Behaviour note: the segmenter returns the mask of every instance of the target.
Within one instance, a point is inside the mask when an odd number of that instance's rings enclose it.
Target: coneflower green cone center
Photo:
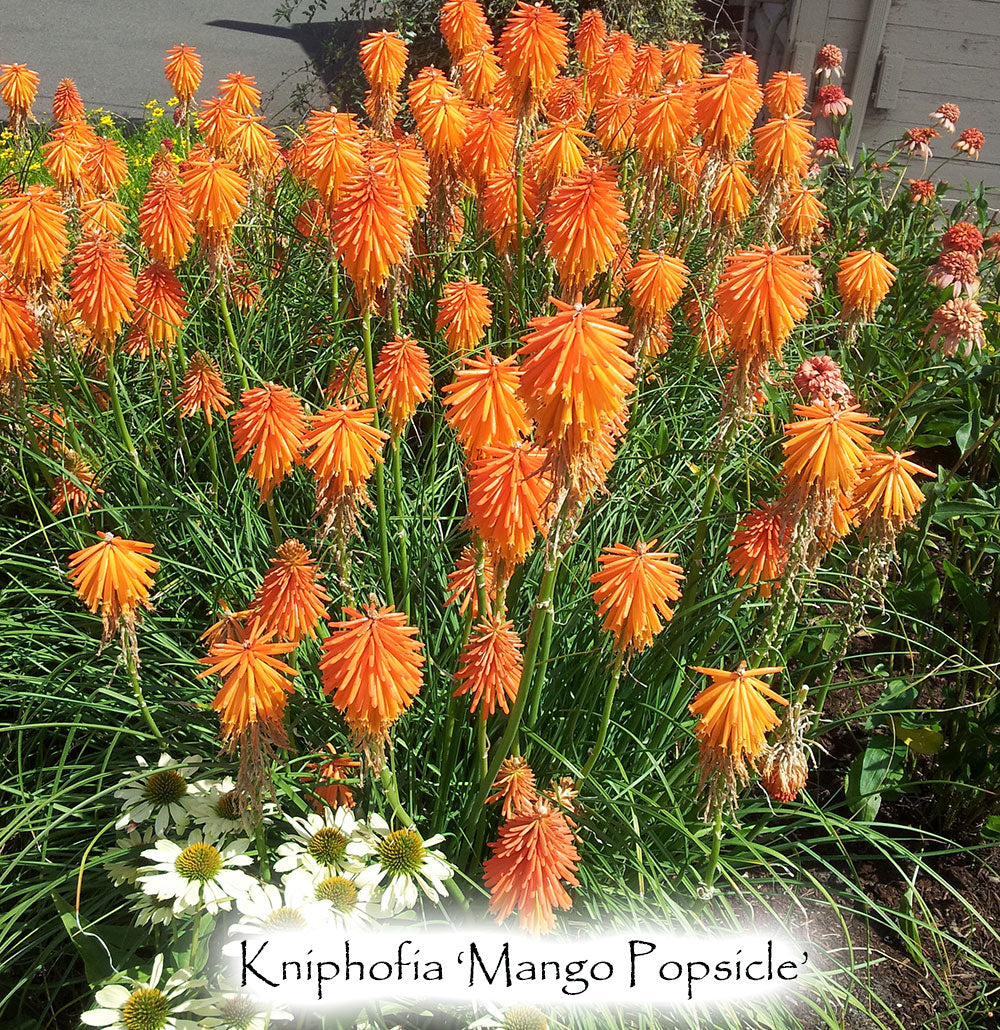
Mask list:
[[[223,869],[223,860],[218,850],[213,846],[203,842],[199,842],[186,847],[177,858],[175,862],[175,868],[178,874],[188,881],[206,882],[212,880]]]
[[[308,852],[316,861],[323,865],[332,866],[342,859],[346,853],[347,839],[341,831],[332,827],[328,827],[315,832],[308,845]]]
[[[144,797],[150,802],[161,806],[179,801],[188,792],[188,785],[186,779],[179,773],[173,770],[158,770],[149,776],[143,790]]]
[[[297,909],[283,905],[269,914],[262,922],[267,929],[275,931],[292,930],[301,930],[306,928],[307,923],[304,917]]]
[[[538,1009],[531,1007],[517,1007],[509,1010],[504,1014],[503,1026],[504,1030],[547,1030],[547,1021],[545,1015]]]
[[[235,997],[227,999],[220,1008],[222,1017],[225,1021],[223,1025],[228,1030],[249,1030],[255,1018],[259,1013],[253,1002],[246,998]]]
[[[320,900],[329,901],[338,912],[348,912],[354,908],[357,903],[358,894],[357,887],[344,877],[335,876],[323,880],[316,888],[316,897]]]
[[[127,1030],[162,1030],[170,1016],[168,999],[164,993],[154,988],[140,988],[132,993],[122,1008],[122,1023]]]
[[[405,874],[413,874],[419,870],[424,854],[423,843],[419,835],[414,830],[402,829],[388,834],[378,845],[378,856],[382,868],[392,875]]]

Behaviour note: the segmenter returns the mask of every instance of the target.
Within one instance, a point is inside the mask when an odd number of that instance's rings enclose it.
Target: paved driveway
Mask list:
[[[333,20],[316,26],[275,24],[273,14],[279,0],[51,0],[0,0],[0,63],[25,63],[42,77],[35,112],[41,119],[50,114],[53,91],[60,77],[75,79],[87,108],[101,107],[125,117],[142,117],[147,100],[165,101],[170,94],[163,72],[164,51],[179,42],[193,43],[206,65],[200,99],[213,94],[218,79],[232,70],[254,75],[265,95],[266,109],[273,121],[281,121],[301,69],[324,37],[339,29]],[[339,15],[339,3],[333,0],[323,18],[334,19]]]

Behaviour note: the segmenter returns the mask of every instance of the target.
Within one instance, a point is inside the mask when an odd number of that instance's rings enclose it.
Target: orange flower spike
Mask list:
[[[486,286],[471,280],[458,280],[444,285],[436,323],[437,331],[442,332],[452,353],[475,349],[483,339],[487,327],[492,324],[492,306]]]
[[[100,137],[87,148],[82,164],[81,171],[84,182],[90,191],[96,194],[115,193],[128,177],[128,166],[124,151],[114,140]]]
[[[763,95],[755,77],[747,77],[733,70],[705,75],[699,83],[700,93],[695,103],[695,111],[705,147],[719,148],[728,153],[734,153],[746,138],[763,103]]]
[[[429,196],[430,172],[427,156],[420,146],[409,136],[401,140],[394,140],[377,149],[373,155],[373,162],[395,185],[399,191],[401,204],[406,221],[409,225],[415,220],[417,213],[425,207]]]
[[[222,740],[227,743],[233,742],[247,731],[265,729],[283,738],[281,723],[288,694],[295,692],[290,680],[299,674],[276,656],[291,653],[295,647],[293,643],[273,641],[274,634],[257,621],[253,621],[239,638],[214,642],[207,657],[198,660],[208,667],[196,676],[201,679],[214,674],[223,678],[223,684],[212,703],[212,707],[219,715]]]
[[[583,76],[573,77],[562,75],[556,78],[548,90],[544,100],[544,109],[546,118],[549,122],[558,121],[573,122],[582,128],[588,117],[593,106],[592,99],[584,96]]]
[[[256,88],[256,80],[253,76],[249,76],[238,72],[232,72],[220,80],[218,85],[219,95],[237,116],[251,115],[259,107],[261,99],[260,90]]]
[[[472,456],[486,447],[513,445],[521,436],[526,437],[531,433],[524,406],[519,394],[520,372],[513,356],[503,360],[496,358],[487,349],[481,358],[465,357],[453,381],[442,388],[445,417],[468,455]]]
[[[28,309],[25,298],[21,293],[11,289],[6,281],[0,276],[0,382],[11,375],[20,375],[29,369],[33,354],[41,347],[42,343],[35,319]]]
[[[515,170],[507,168],[489,177],[482,192],[482,215],[484,224],[501,254],[509,251],[516,237],[518,225],[518,178]],[[525,226],[530,228],[534,223],[539,203],[537,185],[532,176],[526,172],[523,180],[522,209]]]
[[[120,619],[133,620],[139,608],[150,608],[149,595],[159,563],[150,557],[154,544],[127,540],[108,532],[98,535],[98,542],[69,555],[69,578],[80,599],[92,613],[100,613],[105,623],[105,640],[112,635]]]
[[[445,606],[458,602],[460,614],[464,616],[467,609],[471,609],[473,621],[478,621],[483,614],[479,608],[477,582],[477,547],[470,543],[464,547],[454,569],[448,574],[447,581],[448,595],[445,600]],[[496,587],[496,569],[494,561],[489,551],[485,550],[483,554],[483,574],[487,596],[492,596]]]
[[[510,116],[498,108],[492,106],[488,108],[476,108],[470,112],[460,154],[462,168],[466,175],[481,189],[492,174],[511,166],[517,125]]]
[[[554,261],[562,284],[569,293],[582,291],[596,275],[609,267],[626,235],[627,214],[614,169],[586,167],[575,175],[562,181],[549,198],[544,217],[546,246]]]
[[[784,667],[767,667],[748,669],[742,661],[734,672],[704,667],[693,667],[696,671],[709,677],[712,683],[700,692],[689,706],[690,713],[700,718],[695,730],[702,745],[722,753],[741,766],[746,759],[755,759],[766,748],[766,733],[778,726],[780,721],[765,698],[787,707],[788,701],[772,690],[760,677],[780,673]]]
[[[263,123],[263,116],[255,115],[239,115],[234,118],[230,144],[232,155],[237,162],[240,173],[252,178],[272,177],[280,168],[280,146],[274,132]]]
[[[529,322],[532,332],[522,338],[521,393],[527,404],[528,412],[538,423],[538,440],[548,446],[568,441],[574,451],[581,442],[597,440],[608,421],[616,415],[632,389],[634,366],[626,347],[632,334],[612,320],[620,308],[599,309],[596,303],[571,305],[549,298],[556,309],[556,315],[538,317]]]
[[[453,697],[472,694],[470,712],[474,716],[481,702],[480,714],[484,720],[492,716],[498,707],[506,714],[517,695],[522,672],[521,641],[511,622],[495,618],[487,622],[478,623],[473,627],[468,641],[459,658],[459,668],[454,677],[458,686]]]
[[[502,447],[492,446],[483,448],[473,460],[468,473],[468,500],[469,518],[476,531],[496,557],[518,564],[531,550],[536,530],[544,534],[543,506],[551,490],[551,484],[541,471],[546,459],[544,451],[521,442]]]
[[[316,622],[329,616],[324,604],[331,598],[322,585],[323,575],[307,548],[296,539],[289,539],[279,545],[255,597],[252,607],[253,614],[265,630],[275,634],[278,639],[297,645],[304,639],[316,639]]]
[[[176,97],[185,105],[190,105],[201,83],[203,72],[203,65],[199,56],[193,47],[187,44],[179,44],[167,50],[164,65],[165,75]]]
[[[651,323],[662,322],[680,298],[687,285],[690,273],[684,262],[665,253],[640,250],[635,263],[625,276],[634,310]]]
[[[454,63],[459,63],[466,54],[475,49],[492,43],[493,35],[481,6],[476,0],[446,0],[440,10],[439,28]]]
[[[772,118],[795,117],[804,109],[807,91],[806,81],[800,74],[784,71],[778,71],[773,74],[764,87],[763,98]]]
[[[808,309],[807,300],[812,294],[812,283],[806,270],[807,258],[789,253],[789,248],[754,247],[748,250],[738,251],[728,258],[715,295],[715,305],[724,320],[734,347],[746,362],[760,361],[768,357],[778,357],[785,341],[797,322],[804,318]]]
[[[501,814],[503,819],[508,820],[515,815],[523,815],[529,813],[539,799],[534,772],[522,756],[510,756],[502,762],[491,788],[496,793],[486,798],[486,804],[502,801]]]
[[[740,586],[752,585],[762,597],[770,597],[774,589],[774,583],[782,574],[786,566],[792,527],[785,513],[776,505],[764,504],[740,520],[733,534],[728,555],[730,570]]]
[[[136,283],[120,245],[106,237],[95,233],[80,241],[74,252],[74,266],[70,278],[70,296],[75,309],[92,333],[96,342],[106,350],[110,350],[124,322],[130,317],[136,303]]]
[[[629,148],[633,140],[637,102],[633,95],[621,92],[606,95],[599,101],[596,108],[595,123],[596,135],[603,149],[610,154],[618,154]]]
[[[24,284],[31,284],[40,279],[53,279],[59,276],[63,261],[68,251],[65,216],[55,192],[51,187],[31,185],[27,191],[0,202],[0,252],[9,264],[13,277]]]
[[[626,91],[638,96],[648,96],[658,89],[663,79],[663,51],[653,44],[647,43],[638,48],[630,77],[626,85]]]
[[[757,191],[755,185],[746,172],[749,162],[735,159],[722,164],[717,174],[716,180],[708,201],[714,224],[738,226],[749,213],[752,200]]]
[[[65,466],[64,474],[57,477],[53,485],[50,511],[57,516],[68,510],[75,514],[89,514],[94,507],[99,507],[98,495],[103,494],[103,490],[94,485],[96,475],[87,462],[73,451],[67,451],[64,458]]]
[[[414,78],[407,87],[407,97],[410,109],[415,120],[427,116],[430,110],[430,105],[454,92],[454,88],[441,70],[432,66],[426,66]]]
[[[793,186],[800,181],[808,169],[809,159],[815,139],[808,130],[814,123],[808,120],[789,116],[783,116],[772,119],[753,131],[755,162],[754,170],[758,181],[778,180]]]
[[[360,611],[344,606],[342,621],[330,623],[330,634],[322,644],[323,656],[319,664],[325,694],[332,695],[333,706],[341,712],[355,736],[365,744],[387,741],[391,726],[412,703],[422,687],[423,645],[417,638],[417,628],[407,625],[405,615],[389,606],[380,607],[373,602]]]
[[[783,204],[780,212],[779,221],[782,234],[789,244],[797,248],[807,248],[811,243],[826,209],[819,198],[818,191],[802,186],[792,189]]]
[[[360,45],[360,60],[365,78],[372,89],[382,92],[395,92],[401,85],[404,77],[408,55],[408,45],[397,32],[382,31],[369,34]]]
[[[303,439],[303,448],[310,451],[304,462],[322,484],[333,484],[342,491],[360,486],[368,481],[382,457],[382,448],[390,436],[374,426],[375,410],[370,408],[360,409],[351,404],[325,408],[310,418],[310,428]]]
[[[153,263],[141,272],[135,282],[136,296],[136,323],[145,329],[151,342],[162,347],[174,344],[187,316],[184,291],[174,272],[162,264]]]
[[[374,371],[374,381],[379,402],[384,406],[389,416],[394,435],[399,436],[421,402],[430,398],[433,387],[430,371],[429,356],[413,337],[404,335],[387,342],[381,349]]]
[[[804,493],[814,486],[826,493],[850,493],[871,446],[867,437],[881,435],[881,431],[870,426],[876,419],[861,412],[857,404],[842,408],[821,397],[814,405],[794,405],[794,414],[800,421],[785,424],[784,461],[783,472],[792,491]]]
[[[918,474],[936,478],[936,474],[908,460],[913,451],[897,452],[889,448],[885,453],[872,453],[867,456],[851,495],[852,508],[859,519],[862,535],[870,535],[881,530],[893,536],[910,524],[924,500],[924,495],[912,477]]]
[[[211,358],[199,351],[194,354],[189,361],[186,373],[182,381],[177,407],[181,417],[192,417],[197,412],[202,412],[209,426],[213,426],[213,413],[217,414],[223,419],[228,418],[228,409],[232,407],[232,400],[226,389],[217,365]]]
[[[645,649],[673,616],[673,610],[668,602],[676,602],[681,596],[679,585],[684,578],[681,567],[670,560],[677,554],[654,551],[656,539],[647,543],[639,542],[634,549],[620,543],[604,549],[598,558],[599,570],[590,577],[591,582],[598,584],[594,592],[594,599],[605,631],[612,633],[618,650],[639,652]]]
[[[573,120],[565,121],[553,119],[547,129],[541,132],[529,152],[529,159],[538,179],[542,184],[555,185],[564,177],[574,175],[582,168],[589,153],[585,140],[594,135],[584,130],[580,122]]]
[[[75,82],[69,78],[63,78],[59,82],[54,93],[52,110],[54,119],[58,124],[85,119],[86,111]]]
[[[359,173],[364,165],[359,131],[352,115],[333,110],[326,112],[311,112],[306,121],[306,133],[303,138],[302,165],[308,179],[316,189],[327,208],[331,209],[339,200],[344,184]]]
[[[342,781],[359,778],[360,774],[361,762],[344,755],[339,755],[332,744],[327,743],[320,753],[324,755],[324,761],[307,764],[306,769],[315,772],[315,778],[309,787],[319,800],[314,802],[314,807],[321,812],[324,804],[335,810],[340,807],[353,808],[355,804],[352,785]]]
[[[0,97],[10,110],[10,128],[16,134],[24,130],[27,121],[34,120],[31,111],[31,107],[36,97],[40,80],[39,76],[24,64],[0,64]]]
[[[368,164],[354,177],[346,183],[341,196],[331,214],[334,246],[358,292],[363,305],[370,309],[374,303],[375,295],[387,278],[392,267],[400,262],[405,254],[409,229],[398,188],[380,172],[375,164]]]
[[[450,164],[458,162],[468,126],[469,104],[455,89],[450,88],[442,97],[430,100],[420,114],[415,116],[418,132],[431,158],[443,164]]]
[[[637,106],[634,134],[635,143],[642,156],[645,167],[651,169],[661,168],[680,153],[691,138],[695,128],[695,86],[688,84],[680,84],[666,87]]]
[[[176,268],[187,254],[194,235],[194,227],[189,209],[180,184],[171,179],[160,179],[151,183],[139,211],[138,217],[140,237],[152,260],[160,262],[170,268]]]
[[[575,874],[579,858],[572,831],[563,812],[546,800],[538,799],[530,811],[512,817],[500,827],[498,840],[489,844],[492,854],[484,863],[484,884],[490,892],[490,910],[500,923],[517,910],[520,927],[535,935],[551,931],[555,925],[553,909],[571,909],[572,901],[563,884],[579,886]]]
[[[484,44],[467,52],[459,64],[461,86],[466,96],[478,105],[491,103],[501,74],[500,64],[492,45]]]
[[[83,162],[86,152],[86,145],[79,140],[72,130],[65,127],[59,127],[52,132],[51,139],[42,146],[43,165],[61,189],[66,190],[80,184]]]
[[[236,462],[254,450],[248,475],[258,483],[261,503],[268,499],[294,465],[301,462],[306,428],[306,420],[301,402],[285,387],[268,382],[264,386],[244,391],[240,399],[240,407],[231,420]]]
[[[567,60],[568,52],[568,38],[565,31],[565,19],[550,7],[540,2],[530,4],[517,0],[516,6],[508,18],[498,44],[498,52],[501,63],[510,81],[519,115],[529,114],[536,109]]]
[[[703,49],[697,43],[672,41],[668,43],[663,55],[663,76],[666,82],[675,83],[694,82],[701,77],[703,58]]]
[[[227,157],[231,148],[231,143],[236,127],[237,114],[226,100],[219,96],[202,101],[199,119],[204,144],[216,157]]]
[[[196,229],[210,247],[223,247],[228,245],[235,225],[247,203],[249,192],[249,185],[246,179],[237,172],[233,164],[213,158],[188,163],[183,176],[183,195],[191,214]]]
[[[107,194],[83,202],[80,207],[80,224],[84,234],[91,232],[99,232],[107,236],[120,238],[124,236],[126,229],[126,214],[125,207],[112,199]]]
[[[855,316],[867,321],[871,320],[876,309],[888,293],[894,282],[897,269],[878,251],[871,249],[850,252],[839,262],[837,276],[838,291],[843,305],[843,318]]]
[[[574,37],[574,47],[583,67],[588,70],[593,66],[594,62],[603,49],[607,34],[604,20],[601,11],[593,8],[582,12],[579,24]]]
[[[632,72],[636,53],[633,39],[628,33],[616,31],[609,34],[588,73],[587,83],[588,91],[597,101],[609,94],[615,93],[623,90]]]

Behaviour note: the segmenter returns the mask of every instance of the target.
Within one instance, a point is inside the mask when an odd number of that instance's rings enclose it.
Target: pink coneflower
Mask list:
[[[794,386],[805,404],[814,404],[821,398],[843,405],[851,405],[857,402],[849,388],[843,380],[840,366],[830,356],[823,354],[804,359],[794,377]]]
[[[953,149],[966,153],[977,161],[980,152],[986,141],[984,134],[977,128],[969,128],[964,130],[953,144]]]
[[[971,223],[964,221],[953,224],[942,236],[941,241],[942,249],[963,251],[978,256],[982,252],[984,241],[983,235],[977,227]]]
[[[955,133],[956,124],[960,117],[960,111],[957,105],[953,103],[943,103],[933,112],[929,116],[930,120],[935,124],[939,126],[949,133]]]
[[[940,137],[940,133],[936,129],[927,127],[915,127],[905,131],[901,149],[906,150],[911,154],[918,154],[927,162],[933,155],[929,145],[931,139]]]
[[[985,336],[983,331],[984,311],[972,298],[957,298],[948,301],[934,312],[927,328],[927,345],[950,357],[960,353],[962,357],[968,357],[974,349],[981,350],[985,343]]]
[[[936,197],[936,189],[934,183],[928,180],[922,179],[910,180],[909,197],[910,201],[915,204],[927,205]]]
[[[815,157],[819,159],[835,157],[839,154],[838,141],[832,137],[822,137],[816,141],[814,149]]]
[[[822,76],[828,79],[832,77],[840,78],[842,73],[843,53],[840,48],[832,44],[824,44],[817,53],[817,63],[815,74],[818,77]]]
[[[978,261],[974,255],[964,251],[955,250],[943,252],[939,257],[937,264],[929,269],[927,280],[942,290],[952,290],[956,296],[964,292],[972,296],[977,293],[980,281],[978,275]]]
[[[822,117],[828,118],[845,116],[853,102],[839,85],[826,85],[818,88],[812,107],[812,117],[816,119]]]

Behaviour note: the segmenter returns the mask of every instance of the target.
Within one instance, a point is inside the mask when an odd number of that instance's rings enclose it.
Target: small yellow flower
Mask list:
[[[158,107],[153,110],[152,115],[152,119],[156,120],[163,117],[164,113],[164,108]]]
[[[100,124],[104,126],[111,127],[113,126],[113,121],[110,115],[103,115],[100,119]]]
[[[176,106],[179,102],[178,97],[172,97],[167,101],[167,105],[172,108]]]
[[[41,165],[38,161],[34,163],[30,164],[29,169],[32,171],[36,171],[40,169]]]

